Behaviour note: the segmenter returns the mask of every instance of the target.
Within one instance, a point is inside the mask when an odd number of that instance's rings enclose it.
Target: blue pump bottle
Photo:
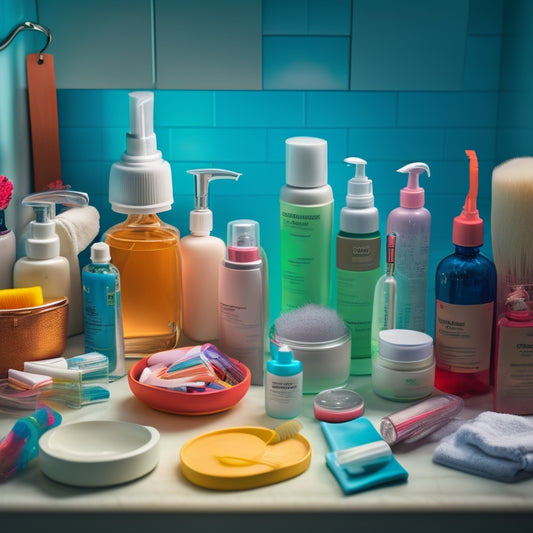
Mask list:
[[[436,304],[435,349],[436,366],[435,385],[439,390],[461,396],[473,394],[481,394],[489,391],[494,307],[496,296],[496,271],[494,263],[479,252],[483,241],[483,221],[479,216],[476,206],[478,183],[478,165],[475,151],[466,150],[467,155],[470,159],[470,187],[465,203],[462,214],[454,219],[453,230],[453,242],[455,246],[455,252],[441,261],[436,270]]]

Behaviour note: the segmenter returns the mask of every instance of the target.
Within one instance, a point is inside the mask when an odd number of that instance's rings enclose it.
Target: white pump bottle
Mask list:
[[[240,174],[232,171],[220,169],[196,169],[187,172],[195,176],[195,209],[190,212],[190,234],[181,239],[182,266],[183,332],[188,339],[201,342],[212,341],[218,338],[218,277],[219,267],[225,256],[226,246],[223,240],[210,234],[213,228],[213,215],[207,204],[209,182],[216,179],[229,179],[238,180]]]
[[[396,328],[414,330],[425,332],[426,323],[427,286],[431,222],[431,213],[424,207],[425,199],[425,193],[423,188],[419,186],[419,175],[425,172],[430,176],[430,169],[425,163],[415,162],[402,167],[397,171],[409,174],[407,186],[400,190],[400,206],[390,212],[387,221],[387,233],[396,233],[395,270],[395,277],[397,281]]]
[[[69,261],[64,257],[60,255],[60,241],[55,229],[55,203],[67,206],[83,206],[88,204],[88,197],[86,193],[74,191],[45,191],[26,196],[22,201],[22,205],[32,207],[35,213],[35,220],[30,222],[30,233],[25,243],[26,256],[18,259],[14,266],[13,277],[13,283],[15,288],[35,286],[41,286],[45,302],[66,297],[70,300],[71,296],[70,268]],[[69,310],[69,314],[73,311]]]

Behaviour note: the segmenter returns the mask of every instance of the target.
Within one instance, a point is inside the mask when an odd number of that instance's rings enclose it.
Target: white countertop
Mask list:
[[[277,484],[249,490],[224,492],[199,488],[185,479],[179,468],[179,452],[182,445],[192,438],[212,430],[245,425],[273,427],[282,422],[265,415],[263,387],[252,386],[240,403],[228,411],[212,415],[188,417],[156,411],[140,402],[131,392],[126,377],[109,385],[111,400],[76,410],[53,404],[63,417],[63,423],[88,420],[114,419],[154,426],[161,433],[160,458],[157,468],[143,478],[120,486],[96,489],[87,489],[64,486],[45,477],[39,469],[38,459],[31,462],[28,468],[0,486],[0,514],[47,513],[154,513],[354,513],[376,514],[389,513],[437,513],[450,516],[455,513],[533,513],[533,478],[514,484],[503,483],[467,474],[432,463],[432,455],[436,444],[435,435],[415,445],[397,445],[393,449],[396,458],[409,474],[407,482],[378,488],[346,496],[325,464],[325,454],[330,450],[312,410],[313,395],[305,395],[303,411],[299,419],[304,425],[302,433],[312,444],[312,460],[309,469],[297,477]],[[366,399],[365,415],[378,429],[381,416],[402,408],[404,404],[383,400],[373,393],[369,377],[359,378],[351,377],[349,385]],[[490,409],[491,395],[467,399],[460,418],[474,418],[479,412]],[[16,419],[0,414],[0,435],[6,435]],[[68,355],[83,353],[82,342],[79,337],[69,340]],[[135,362],[128,359],[128,366]]]

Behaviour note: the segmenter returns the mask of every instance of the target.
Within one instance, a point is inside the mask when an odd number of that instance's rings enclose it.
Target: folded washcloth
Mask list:
[[[349,471],[338,464],[335,457],[334,451],[349,449],[357,446],[383,440],[380,435],[367,418],[361,417],[350,421],[338,423],[319,422],[331,450],[326,456],[326,463],[332,473],[345,494],[347,495],[388,484],[404,482],[408,479],[408,473],[398,462],[395,458],[391,457],[390,461],[379,469],[360,475],[352,475]]]
[[[83,307],[81,285],[81,272],[79,263],[78,254],[88,247],[98,234],[100,227],[100,220],[99,213],[95,207],[90,206],[74,207],[66,210],[57,215],[55,219],[56,225],[56,232],[60,241],[60,254],[68,259],[70,266],[71,288],[71,295],[69,303],[68,336],[79,334],[83,331]]]
[[[444,438],[434,450],[433,462],[476,475],[507,482],[512,482],[533,476],[533,417],[529,417],[491,412],[484,412],[471,421],[466,422],[454,433]]]

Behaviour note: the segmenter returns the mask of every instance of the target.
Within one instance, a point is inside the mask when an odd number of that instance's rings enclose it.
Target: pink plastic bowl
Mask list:
[[[157,410],[170,413],[184,415],[206,415],[221,412],[229,409],[238,403],[244,396],[250,387],[251,379],[251,374],[248,368],[240,362],[232,359],[235,364],[239,366],[245,375],[244,380],[236,385],[226,389],[191,393],[187,392],[175,391],[141,383],[138,380],[142,372],[147,365],[147,358],[143,358],[133,365],[128,374],[128,382],[131,390],[136,397],[144,403]]]

